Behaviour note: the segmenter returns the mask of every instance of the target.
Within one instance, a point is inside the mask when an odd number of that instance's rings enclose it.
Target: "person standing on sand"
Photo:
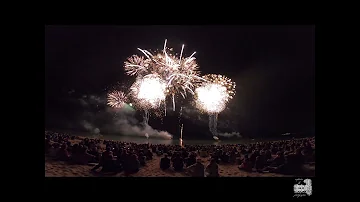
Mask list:
[[[205,176],[210,177],[219,177],[218,168],[218,164],[216,163],[216,159],[212,158],[210,163],[206,168],[207,175]]]
[[[202,160],[200,159],[195,160],[197,161],[196,164],[192,165],[187,168],[186,167],[186,172],[187,172],[193,177],[205,177],[205,167],[202,163]]]

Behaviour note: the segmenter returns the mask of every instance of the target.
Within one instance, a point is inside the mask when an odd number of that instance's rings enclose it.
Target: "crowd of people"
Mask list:
[[[156,156],[161,158],[159,168],[163,170],[172,170],[176,172],[183,172],[189,176],[202,177],[219,177],[219,164],[237,165],[239,169],[248,172],[270,172],[294,175],[302,175],[303,171],[303,164],[315,163],[315,137],[307,138],[265,142],[259,142],[245,145],[239,144],[215,145],[163,145],[141,144],[97,139],[93,138],[84,138],[75,143],[71,140],[79,139],[79,137],[53,132],[45,131],[45,153],[46,157],[54,160],[64,161],[71,164],[89,164],[94,166],[89,172],[97,172],[107,172],[132,174],[137,172]],[[203,165],[209,161],[208,165]]]

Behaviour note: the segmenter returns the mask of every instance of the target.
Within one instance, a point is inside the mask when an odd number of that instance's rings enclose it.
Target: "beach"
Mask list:
[[[126,177],[123,172],[119,173],[115,175],[110,175],[91,172],[90,169],[94,166],[86,165],[70,165],[64,162],[47,160],[46,158],[45,163],[45,177]],[[189,177],[185,173],[177,172],[173,171],[171,167],[168,171],[162,171],[159,166],[160,164],[160,157],[154,156],[153,160],[148,161],[146,166],[142,167],[138,173],[133,174],[128,176],[137,177]],[[219,171],[220,177],[293,177],[289,175],[284,175],[272,173],[263,173],[251,172],[240,171],[236,165],[219,165]],[[205,164],[209,162],[207,159],[203,159]]]
[[[90,171],[94,164],[84,165],[73,165],[65,162],[57,161],[52,160],[45,155],[45,177],[127,177],[123,172],[116,174],[109,174],[97,172],[92,172]],[[161,170],[159,166],[161,157],[154,154],[153,159],[147,162],[145,166],[140,168],[139,172],[128,176],[131,177],[190,177],[184,172],[176,172],[171,168],[166,171]],[[238,169],[238,165],[233,164],[223,165],[219,164],[219,171],[220,177],[294,177],[291,175],[285,175],[273,173],[266,173],[250,172],[242,171]],[[205,158],[201,158],[204,165],[208,165],[210,161],[210,157]],[[78,143],[85,137],[81,137],[70,141],[74,144]],[[101,144],[102,148],[105,148],[105,145]],[[315,169],[314,165],[311,169]]]

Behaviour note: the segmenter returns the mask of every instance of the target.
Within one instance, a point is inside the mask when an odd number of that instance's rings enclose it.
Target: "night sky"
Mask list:
[[[188,56],[196,51],[195,55],[202,74],[213,73],[226,75],[237,83],[237,92],[235,97],[228,105],[228,109],[219,115],[220,127],[224,121],[228,124],[228,130],[238,131],[250,135],[262,135],[279,134],[287,132],[313,132],[315,127],[315,26],[307,26],[303,25],[291,26],[280,25],[276,26],[45,26],[45,79],[46,119],[45,123],[47,127],[65,128],[67,122],[74,122],[78,116],[87,110],[96,111],[106,110],[106,106],[98,106],[91,108],[84,108],[75,101],[85,95],[104,96],[107,88],[118,82],[130,85],[131,77],[125,75],[123,69],[123,62],[130,56],[134,54],[141,54],[136,48],[156,50],[162,49],[165,39],[168,39],[168,47],[172,47],[176,52],[180,52],[182,44],[185,44],[184,56]],[[149,121],[155,127],[173,132],[176,127],[177,115],[164,118],[169,124],[162,125],[159,120]],[[207,129],[207,119],[197,121],[190,121],[192,115],[184,117],[184,122],[188,123],[188,129],[197,127],[203,130]]]

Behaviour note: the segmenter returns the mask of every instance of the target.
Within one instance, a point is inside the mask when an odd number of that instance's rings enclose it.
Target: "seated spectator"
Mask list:
[[[170,158],[169,160],[168,155],[164,154],[166,155],[162,158],[161,159],[160,163],[160,167],[162,170],[166,170],[170,168]]]
[[[173,166],[175,171],[180,172],[183,170],[184,165],[183,158],[182,159],[181,155],[177,154],[173,160]]]
[[[195,154],[191,154],[186,160],[186,166],[188,167],[193,165],[197,162],[196,159],[196,155]]]
[[[72,151],[71,158],[71,163],[78,164],[82,164],[78,161],[81,161],[81,157],[80,152],[81,154],[81,148],[84,147],[80,145],[80,147],[78,144],[74,144]]]
[[[179,155],[178,152],[174,152],[174,153],[171,158],[171,162],[173,163],[176,156],[177,157]]]
[[[266,150],[265,153],[265,161],[266,161],[272,158],[271,151],[270,150]]]
[[[105,152],[103,152],[101,159],[100,157],[100,162],[95,167],[90,170],[95,171],[99,168],[102,167],[102,169],[101,171],[105,172],[109,172],[113,170],[115,170],[113,165],[116,163],[113,160],[113,154],[110,148],[111,147],[107,147]]]
[[[163,154],[164,153],[160,150],[159,150],[156,152],[157,156],[162,156]]]
[[[236,160],[237,155],[236,157],[237,153],[233,151],[230,153],[229,162],[233,164],[237,161]]]
[[[276,154],[278,151],[277,147],[273,147],[271,150],[272,155],[273,154]]]
[[[124,169],[125,174],[133,174],[138,172],[140,167],[140,163],[138,159],[138,156],[135,154],[130,154],[126,161],[125,160]]]
[[[100,153],[101,152],[99,152],[97,147],[93,147],[93,148],[87,151],[88,153],[96,157],[97,161],[99,161]]]
[[[67,141],[66,144],[68,149],[70,149],[68,148],[72,146],[72,145],[70,141]]]
[[[240,166],[238,168],[241,170],[248,171],[246,172],[251,172],[252,170],[252,164],[249,158],[245,159],[244,160]]]
[[[116,144],[113,149],[113,154],[117,155],[119,151],[119,148]],[[95,146],[95,145],[94,144],[94,146]]]
[[[73,153],[72,160],[73,163],[78,164],[85,165],[89,163],[96,163],[96,156],[89,154],[86,147],[84,146],[80,146],[82,147],[78,148],[76,153]]]
[[[284,164],[285,160],[284,156],[282,152],[277,152],[277,156],[273,159],[268,160],[268,163],[269,161],[271,167],[276,167],[281,165]]]
[[[146,154],[146,160],[152,160],[153,159],[153,155],[151,151],[149,149]]]
[[[168,147],[164,147],[166,148],[163,148],[163,153],[168,153],[169,150]]]
[[[210,164],[206,167],[206,170],[205,170],[207,174],[205,175],[208,177],[219,177],[218,168],[218,164],[216,163],[216,159],[211,159],[211,160]]]
[[[138,159],[140,163],[141,166],[145,166],[146,164],[146,156],[141,152],[139,155]]]
[[[262,171],[263,167],[264,169],[265,161],[265,156],[260,156],[256,157],[255,165],[255,169],[258,171]]]
[[[46,155],[49,151],[51,147],[50,140],[51,139],[45,139],[45,153]]]
[[[202,151],[201,149],[199,153],[200,157],[205,158],[209,156],[208,152],[206,150],[202,149]]]
[[[182,154],[182,158],[185,159],[189,157],[189,153],[184,149],[181,154]]]
[[[193,177],[205,177],[205,167],[202,163],[201,159],[197,159],[195,164],[192,165],[187,168],[186,169],[186,173],[190,174]]]
[[[244,160],[240,157],[236,158],[235,164],[237,165],[241,165],[243,161]]]
[[[224,151],[220,157],[221,161],[221,162],[225,164],[229,163],[229,158],[230,160],[229,154],[225,152]]]
[[[241,152],[239,152],[243,155],[247,154],[247,152],[245,148],[241,149]]]
[[[259,157],[259,153],[255,151],[249,156],[250,163],[251,162],[253,164],[255,164],[256,158],[258,155]]]
[[[58,153],[60,149],[59,147],[60,147],[58,143],[54,143],[50,149],[49,147],[49,156],[50,158],[54,158],[54,160],[57,156],[57,152]]]
[[[242,162],[246,160],[249,160],[249,155],[247,154],[246,153],[242,159]]]
[[[296,153],[294,154],[287,155],[285,158],[285,162],[281,167],[276,170],[275,171],[285,174],[297,174],[301,172],[304,161],[303,155],[301,153],[301,149],[297,149]]]
[[[68,161],[70,159],[70,155],[68,151],[67,150],[67,146],[64,144],[63,144],[58,152],[56,156],[56,160],[57,159],[61,161]]]

